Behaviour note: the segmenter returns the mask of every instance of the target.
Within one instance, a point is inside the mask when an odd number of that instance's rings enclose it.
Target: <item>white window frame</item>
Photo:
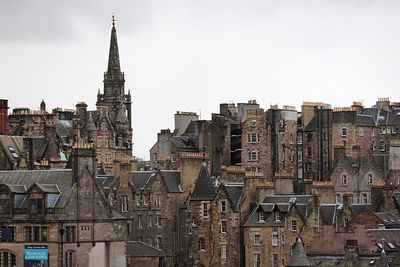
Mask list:
[[[221,220],[220,223],[220,232],[225,234],[226,232],[227,234],[227,221],[225,220]]]
[[[297,220],[291,220],[291,231],[293,232],[297,232]]]
[[[209,218],[209,203],[202,203],[202,217],[205,218]]]
[[[259,246],[261,243],[261,234],[257,232],[258,233],[254,233],[253,236],[253,245],[255,246]]]
[[[341,184],[347,186],[348,184],[348,179],[346,174],[342,174],[341,179]]]
[[[221,244],[221,257],[222,259],[226,259],[227,257],[227,245],[223,244],[222,246]]]
[[[279,237],[277,232],[272,232],[272,236],[271,241],[273,247],[278,246],[279,242]]]
[[[253,267],[261,267],[261,255],[259,253],[255,253],[254,255],[253,253]]]
[[[226,200],[220,200],[219,204],[219,208],[220,212],[226,212]]]

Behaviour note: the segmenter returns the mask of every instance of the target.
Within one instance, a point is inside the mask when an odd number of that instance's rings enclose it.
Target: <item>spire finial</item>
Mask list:
[[[112,26],[115,26],[115,16],[113,11],[112,16]]]

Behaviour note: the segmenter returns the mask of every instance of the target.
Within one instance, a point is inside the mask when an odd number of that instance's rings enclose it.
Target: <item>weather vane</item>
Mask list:
[[[112,18],[112,25],[115,26],[115,18],[114,13],[113,11]]]

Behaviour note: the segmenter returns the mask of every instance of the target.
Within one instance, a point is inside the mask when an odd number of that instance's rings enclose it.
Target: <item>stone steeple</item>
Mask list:
[[[119,73],[121,72],[120,67],[119,55],[118,48],[117,35],[115,27],[115,19],[113,14],[112,19],[112,28],[111,33],[110,48],[109,53],[108,68],[107,72],[110,73],[110,72]]]
[[[107,96],[112,96],[114,101],[118,98],[121,98],[124,94],[124,74],[121,70],[120,64],[118,44],[117,38],[117,34],[115,26],[115,19],[113,14],[112,20],[112,24],[109,53],[108,64],[107,72],[104,73],[104,94]]]

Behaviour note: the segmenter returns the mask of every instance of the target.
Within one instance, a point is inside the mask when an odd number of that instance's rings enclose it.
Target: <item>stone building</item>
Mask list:
[[[309,102],[304,102],[302,106],[301,119],[301,128],[299,129],[298,140],[301,144],[302,153],[303,177],[319,181],[328,180],[330,176],[333,166],[332,126],[332,110],[329,104]]]
[[[195,266],[238,266],[242,260],[241,257],[241,218],[240,205],[243,195],[243,183],[219,183],[217,179],[209,175],[205,162],[201,169],[193,190],[187,201],[187,214],[183,217],[186,227],[182,233],[187,237],[181,251],[184,264],[182,266],[188,265]],[[186,247],[189,250],[185,253]]]
[[[125,217],[115,211],[109,206],[94,182],[96,174],[96,152],[90,144],[79,144],[72,151],[73,169],[55,170],[0,171],[0,201],[1,231],[8,234],[2,235],[0,253],[3,266],[21,266],[28,263],[29,259],[26,255],[39,246],[46,253],[49,266],[122,266],[126,264],[125,257],[119,257],[125,254],[125,243],[127,235],[127,225]]]
[[[133,172],[131,181],[132,187],[133,200],[131,213],[132,223],[129,239],[143,242],[161,251],[162,252],[167,266],[175,266],[178,260],[179,230],[179,215],[181,203],[181,199],[180,194],[183,192],[180,186],[180,172],[176,170],[159,170],[153,171]]]
[[[274,104],[268,111],[268,116],[271,127],[271,140],[272,154],[271,152],[272,160],[272,170],[273,174],[286,174],[296,179],[298,174],[297,169],[297,119],[297,112],[294,106],[284,106],[281,110]]]
[[[241,166],[248,172],[259,172],[268,177],[272,177],[273,173],[271,159],[271,129],[269,123],[267,122],[266,115],[263,109],[259,108],[255,109],[248,109],[246,118],[242,124],[241,156],[242,162]]]
[[[318,232],[318,225],[319,221],[318,214],[318,209],[312,196],[302,195],[290,195],[286,196],[268,196],[259,204],[254,208],[251,214],[243,226],[244,230],[245,266],[275,266],[273,267],[284,266],[291,258],[291,251],[295,246],[297,238],[301,236],[306,244],[309,244],[314,237]]]

